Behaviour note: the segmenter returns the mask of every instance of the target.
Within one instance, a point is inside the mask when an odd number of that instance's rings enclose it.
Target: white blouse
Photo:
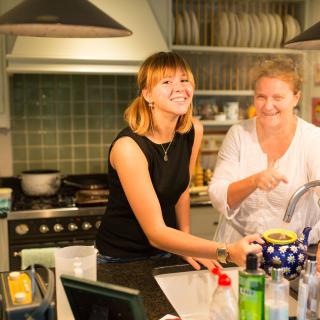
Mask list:
[[[243,179],[267,168],[267,156],[262,150],[258,141],[256,129],[256,118],[242,121],[242,122],[231,127],[226,136],[219,152],[214,174],[209,187],[209,193],[213,206],[218,209],[221,214],[219,224],[214,239],[220,242],[233,242],[248,234],[257,233],[261,234],[271,228],[287,228],[295,231],[300,236],[305,226],[309,226],[313,228],[310,234],[309,242],[317,242],[320,238],[320,210],[318,204],[318,197],[315,192],[308,191],[298,202],[291,221],[288,225],[284,224],[283,219],[290,197],[299,187],[308,182],[320,179],[320,128],[313,125],[299,118],[294,138],[285,154],[276,163],[276,169],[288,178],[288,184],[281,183],[270,192],[262,191],[258,189],[249,196],[235,209],[229,209],[227,202],[227,191],[230,183]]]

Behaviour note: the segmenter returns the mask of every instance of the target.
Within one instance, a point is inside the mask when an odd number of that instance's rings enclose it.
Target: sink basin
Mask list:
[[[182,320],[209,320],[209,305],[212,294],[217,285],[217,277],[213,275],[207,270],[194,271],[190,265],[180,265],[178,266],[174,266],[155,268],[154,271],[154,277],[160,287]],[[232,287],[237,298],[238,298],[238,267],[233,267],[231,268],[224,268],[224,272],[231,278],[232,283]],[[296,300],[289,296],[289,315],[292,316],[296,314]]]
[[[217,278],[207,270],[193,271],[183,271],[183,268],[187,269],[187,267],[177,266],[177,268],[170,267],[156,268],[154,271],[154,277],[160,287],[167,297],[169,301],[177,312],[182,320],[208,320],[209,316],[209,305],[212,294],[217,285]],[[238,268],[227,268],[224,272],[228,274],[232,281],[232,286],[237,298],[238,294]]]

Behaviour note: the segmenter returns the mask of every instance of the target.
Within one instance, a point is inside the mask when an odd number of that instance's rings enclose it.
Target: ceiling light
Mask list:
[[[24,1],[0,17],[0,33],[16,35],[40,37],[75,38],[93,38],[130,36],[132,32],[120,24],[87,0],[24,0]]]

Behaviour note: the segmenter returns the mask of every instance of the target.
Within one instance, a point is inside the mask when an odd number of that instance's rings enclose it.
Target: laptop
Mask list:
[[[138,290],[133,289],[117,285],[110,284],[97,281],[93,281],[68,275],[61,275],[61,280],[72,311],[74,316],[75,320],[121,320],[147,320],[142,298]]]

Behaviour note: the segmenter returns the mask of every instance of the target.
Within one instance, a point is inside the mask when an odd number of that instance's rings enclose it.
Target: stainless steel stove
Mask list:
[[[105,211],[105,204],[98,204],[87,206],[77,206],[75,194],[78,189],[70,186],[63,186],[57,195],[49,197],[29,197],[20,192],[18,188],[14,188],[14,194],[12,207],[12,211],[8,214],[6,218],[0,219],[0,251],[3,259],[0,265],[0,271],[21,269],[21,253],[22,249],[53,247],[60,247],[79,244],[84,245],[90,245],[94,244],[95,236],[101,222],[101,219]]]

